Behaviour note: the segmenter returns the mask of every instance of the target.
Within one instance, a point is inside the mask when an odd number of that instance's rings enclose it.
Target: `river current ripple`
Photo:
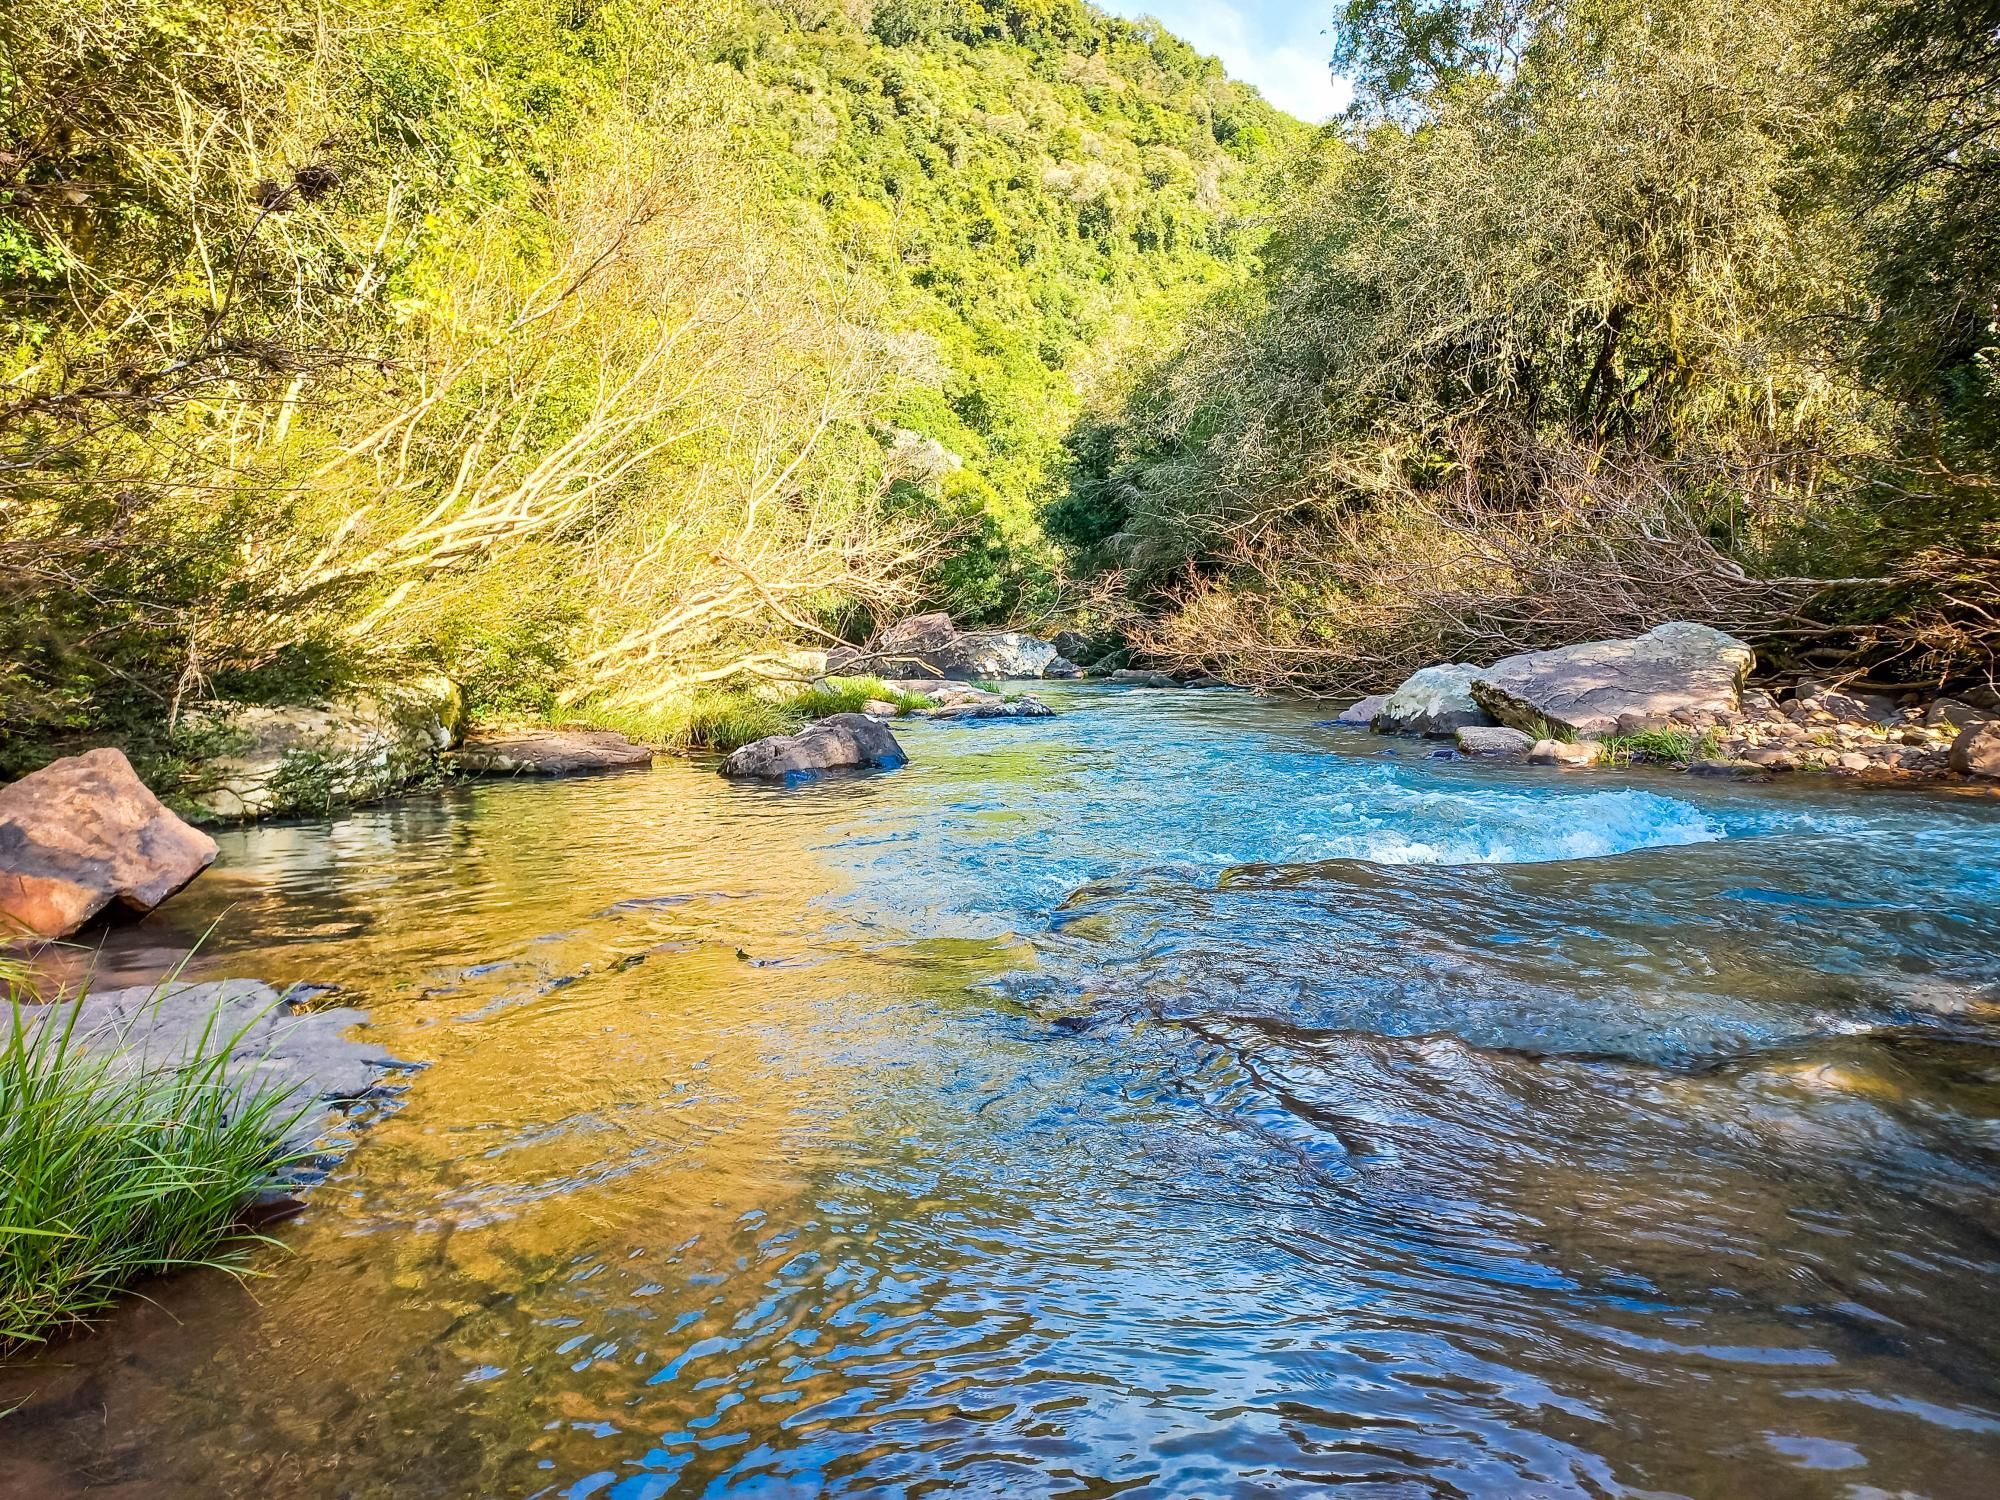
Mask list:
[[[315,822],[229,833],[218,869],[147,924],[113,933],[96,961],[106,981],[146,978],[214,921],[195,972],[330,983],[369,1008],[384,1050],[428,1064],[240,1287],[215,1275],[161,1282],[108,1325],[0,1374],[0,1492],[107,1496],[1324,1496],[1988,1497],[2000,1459],[2000,802],[1947,795],[1469,766],[1316,722],[1325,711],[1231,693],[1058,689],[1056,719],[900,727],[911,767],[784,790],[732,787],[693,765],[557,785],[485,784]]]

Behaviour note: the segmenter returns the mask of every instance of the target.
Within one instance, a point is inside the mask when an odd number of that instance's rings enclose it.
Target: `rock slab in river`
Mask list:
[[[558,776],[650,766],[654,751],[614,731],[526,728],[476,731],[445,758],[457,771],[475,775],[535,775]]]
[[[164,806],[140,780],[121,751],[107,747],[57,761],[0,790],[0,937],[0,941],[22,936],[61,937],[115,904],[127,912],[144,915],[187,885],[216,859],[217,844]]]
[[[1469,692],[1479,706],[1499,722],[1531,731],[1546,725],[1580,735],[1613,733],[1622,717],[1692,720],[1739,711],[1744,680],[1755,661],[1749,645],[1711,627],[1675,621],[1629,639],[1595,642],[1508,657],[1468,678]]]
[[[75,1011],[74,1041],[88,1050],[110,1054],[112,1072],[125,1075],[176,1068],[204,1045],[233,1037],[224,1075],[232,1089],[247,1098],[272,1089],[287,1095],[281,1114],[305,1110],[283,1139],[288,1149],[305,1149],[324,1133],[331,1108],[379,1093],[385,1074],[413,1066],[345,1034],[367,1018],[365,1011],[347,1007],[307,1010],[260,981],[238,979],[167,987],[142,986],[88,994],[84,998],[22,1012],[24,1025],[66,1024]]]
[[[1949,752],[1950,768],[1960,773],[1988,779],[2000,779],[2000,721],[1987,721],[1968,725],[1954,739]]]
[[[1441,738],[1454,736],[1461,728],[1491,725],[1493,720],[1472,694],[1470,683],[1480,669],[1471,664],[1437,664],[1415,672],[1387,697],[1374,721],[1376,729],[1391,733],[1412,733]]]
[[[1370,728],[1389,700],[1389,694],[1375,694],[1360,699],[1343,710],[1336,716],[1334,723],[1343,727]]]
[[[812,723],[795,734],[768,737],[733,751],[718,769],[725,777],[787,781],[806,778],[827,770],[865,768],[894,769],[907,763],[907,756],[884,722],[861,713],[842,713]]]
[[[1519,730],[1500,726],[1467,726],[1457,730],[1456,743],[1461,754],[1478,759],[1525,759],[1536,743],[1533,737]]]

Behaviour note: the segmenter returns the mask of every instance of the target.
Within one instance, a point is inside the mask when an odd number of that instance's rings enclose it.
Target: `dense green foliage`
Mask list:
[[[1357,111],[1298,159],[1254,287],[1213,304],[1131,400],[1081,428],[1073,489],[1049,521],[1087,560],[1125,568],[1160,615],[1140,636],[1157,657],[1261,680],[1375,687],[1423,661],[1470,659],[1693,617],[1749,633],[1774,657],[1878,676],[1946,682],[1991,675],[2000,631],[2000,330],[2000,14],[1989,1],[1941,8],[1892,1],[1554,0],[1524,7],[1350,0],[1335,61],[1359,86]]]
[[[73,1032],[74,1018],[34,1024],[39,1008],[26,975],[0,960],[0,985],[7,995],[6,1036],[0,1043],[0,1346],[43,1338],[50,1330],[90,1319],[108,1308],[124,1288],[148,1275],[198,1266],[234,1266],[249,1239],[224,1242],[251,1198],[280,1184],[284,1162],[275,1146],[296,1115],[275,1095],[246,1097],[229,1086],[222,1071],[231,1038],[217,1031],[178,1068],[125,1073],[102,1050],[87,1048]]]
[[[1254,184],[1295,127],[1172,38],[1063,0],[1013,4],[540,3],[22,0],[0,15],[0,731],[15,770],[57,744],[121,738],[164,765],[184,710],[206,700],[295,698],[410,664],[442,667],[492,712],[657,712],[713,685],[780,670],[787,648],[922,597],[977,615],[1047,605],[1057,584],[1036,520],[1084,393],[1116,379],[1120,356],[1246,265]]]

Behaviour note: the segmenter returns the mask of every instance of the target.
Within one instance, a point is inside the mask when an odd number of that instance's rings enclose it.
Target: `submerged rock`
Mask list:
[[[1361,698],[1341,711],[1332,722],[1343,727],[1370,728],[1389,700],[1389,694],[1377,694]]]
[[[1500,726],[1467,726],[1458,730],[1455,738],[1458,751],[1467,757],[1481,759],[1525,759],[1536,743],[1531,736],[1519,730]]]
[[[0,943],[22,936],[50,938],[65,936],[108,908],[142,916],[182,889],[211,864],[218,853],[215,842],[167,809],[137,776],[121,750],[104,748],[58,760],[0,790]]]
[[[1585,767],[1597,764],[1603,759],[1603,746],[1596,740],[1563,741],[1545,738],[1535,743],[1526,756],[1530,764]]]
[[[457,742],[462,726],[462,701],[455,684],[434,676],[352,694],[320,706],[223,705],[202,715],[197,723],[218,748],[203,761],[202,783],[190,798],[207,818],[222,820],[319,813],[384,797],[437,772],[439,754]]]
[[[941,720],[972,719],[1038,718],[1053,716],[1054,711],[1033,696],[1024,696],[1012,701],[966,701],[943,704],[916,712],[918,717]]]
[[[1106,680],[1120,684],[1153,688],[1172,688],[1180,686],[1177,680],[1167,673],[1148,669],[1119,668],[1110,672]]]
[[[468,775],[535,775],[558,776],[650,766],[654,751],[611,730],[526,728],[477,730],[445,758],[454,769]]]
[[[1952,742],[1949,753],[1949,764],[1952,770],[1968,775],[1989,779],[2000,779],[2000,721],[1986,721],[1971,724],[1961,730]]]
[[[100,992],[22,1013],[24,1026],[68,1025],[74,1012],[74,1043],[109,1057],[112,1072],[125,1076],[173,1069],[203,1049],[230,1040],[224,1078],[240,1098],[276,1089],[287,1096],[279,1118],[304,1111],[283,1135],[285,1149],[304,1150],[324,1135],[335,1108],[382,1093],[385,1075],[413,1067],[364,1041],[349,1039],[347,1031],[368,1019],[364,1011],[346,1007],[309,1010],[263,982],[239,979],[208,983],[143,986]]]
[[[1484,710],[1502,723],[1532,730],[1544,725],[1583,735],[1615,732],[1623,716],[1672,719],[1686,724],[1740,711],[1743,682],[1755,659],[1747,643],[1705,626],[1675,621],[1629,639],[1594,642],[1506,658],[1469,678],[1469,693]]]
[[[719,774],[732,778],[788,781],[806,778],[827,770],[865,768],[894,769],[907,763],[907,756],[884,722],[860,713],[842,713],[812,723],[793,735],[771,736],[735,750],[720,764]]]
[[[1376,716],[1373,727],[1388,733],[1412,733],[1441,738],[1454,736],[1461,728],[1486,726],[1495,722],[1473,697],[1469,684],[1480,669],[1468,664],[1439,664],[1418,670],[1389,695]]]

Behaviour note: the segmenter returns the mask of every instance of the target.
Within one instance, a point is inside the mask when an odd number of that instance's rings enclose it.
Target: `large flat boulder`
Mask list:
[[[826,670],[837,675],[871,672],[886,678],[930,681],[947,680],[966,681],[1075,676],[1078,669],[1058,655],[1055,645],[1024,632],[991,630],[960,631],[945,612],[931,612],[901,621],[880,632],[866,648],[829,653]]]
[[[1495,760],[1518,760],[1526,758],[1536,743],[1530,735],[1511,727],[1489,726],[1465,726],[1458,730],[1455,737],[1458,751],[1469,758]]]
[[[442,678],[416,678],[410,682],[354,692],[329,703],[313,705],[219,705],[202,716],[201,728],[217,748],[203,760],[200,781],[189,796],[207,820],[238,820],[298,814],[315,814],[388,796],[437,771],[440,753],[458,742],[462,727],[462,701],[455,685]]]
[[[653,750],[619,733],[603,730],[529,727],[475,730],[444,759],[454,770],[467,775],[509,776],[514,775],[561,776],[646,767],[653,761]]]
[[[794,734],[767,737],[733,751],[722,763],[718,771],[725,777],[781,781],[803,780],[829,770],[872,768],[891,769],[907,764],[907,756],[884,722],[862,713],[842,713],[812,723]]]
[[[1416,734],[1442,738],[1454,737],[1461,728],[1488,726],[1495,721],[1473,696],[1470,683],[1480,669],[1469,664],[1455,663],[1429,666],[1412,674],[1387,697],[1374,718],[1374,728],[1386,733]]]
[[[50,938],[66,935],[106,909],[144,915],[187,885],[216,859],[217,844],[167,809],[140,780],[121,751],[107,747],[57,761],[0,790],[0,942],[24,936]]]
[[[1661,625],[1638,637],[1589,643],[1507,657],[1468,678],[1468,689],[1477,704],[1499,722],[1537,734],[1546,727],[1580,736],[1615,733],[1621,718],[1699,724],[1740,710],[1742,685],[1755,660],[1753,650],[1739,639],[1703,625],[1676,622]]]
[[[916,711],[916,717],[937,720],[973,720],[1039,718],[1053,716],[1054,711],[1035,697],[1024,695],[1013,700],[963,701],[944,703]]]
[[[23,1012],[23,1026],[68,1025],[74,1012],[73,1044],[107,1056],[112,1073],[125,1076],[172,1069],[226,1039],[230,1045],[222,1077],[232,1093],[245,1099],[272,1091],[285,1095],[281,1118],[303,1111],[282,1138],[286,1149],[304,1149],[324,1134],[331,1111],[382,1091],[385,1074],[412,1066],[347,1033],[367,1018],[364,1011],[343,1007],[313,1009],[259,981],[238,979],[207,983],[136,987],[100,992]]]

